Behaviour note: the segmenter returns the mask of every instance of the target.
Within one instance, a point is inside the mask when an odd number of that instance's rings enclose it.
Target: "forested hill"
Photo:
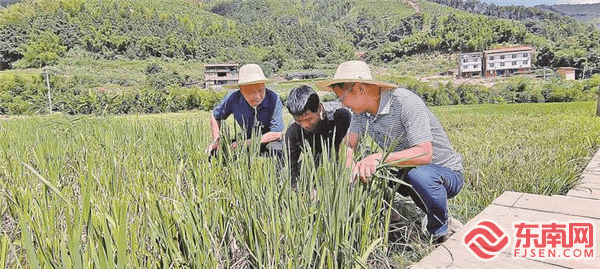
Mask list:
[[[204,62],[218,62],[261,63],[267,72],[295,69],[320,68],[334,68],[337,63],[359,56],[370,62],[383,64],[390,61],[400,61],[404,55],[438,52],[445,53],[479,51],[496,46],[516,44],[527,44],[535,46],[538,52],[537,65],[567,66],[600,68],[600,31],[560,15],[547,12],[545,19],[519,21],[474,14],[427,1],[375,0],[180,0],[165,1],[159,0],[38,0],[12,4],[0,11],[0,69],[49,66],[61,57],[88,57],[110,59],[143,59],[155,57],[187,59]]]
[[[428,0],[433,2],[472,13],[501,18],[528,22],[528,27],[533,28],[537,27],[536,22],[550,20],[554,23],[568,23],[577,20],[586,23],[590,23],[600,28],[600,4],[559,5],[540,5],[533,7],[517,6],[513,5],[509,6],[501,6],[493,4],[488,4],[475,0]]]
[[[477,0],[429,0],[429,1],[472,13],[501,18],[514,20],[525,21],[530,20],[535,21],[539,21],[547,19],[550,20],[570,21],[568,17],[564,17],[563,14],[556,14],[555,12],[543,11],[536,7],[514,6],[515,5],[505,6],[484,3]]]
[[[543,10],[547,10],[585,22],[594,24],[598,28],[600,28],[600,2],[595,4],[585,4],[571,5],[567,4],[551,5],[540,5],[535,7]]]

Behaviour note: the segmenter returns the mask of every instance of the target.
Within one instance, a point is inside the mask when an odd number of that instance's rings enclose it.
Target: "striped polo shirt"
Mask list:
[[[368,133],[383,150],[387,150],[392,144],[397,143],[393,151],[395,152],[410,148],[420,143],[429,141],[432,143],[433,153],[432,163],[458,172],[463,173],[462,156],[454,151],[443,128],[437,119],[418,96],[409,90],[402,88],[398,88],[391,91],[382,91],[378,113],[374,116],[367,112],[353,115],[349,129],[349,133],[363,134],[368,127]]]

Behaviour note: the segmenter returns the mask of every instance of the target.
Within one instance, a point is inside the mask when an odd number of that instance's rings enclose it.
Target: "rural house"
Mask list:
[[[532,62],[533,48],[528,46],[520,46],[518,47],[497,49],[484,51],[485,73],[485,77],[491,77],[507,75],[516,73],[520,73],[531,70]]]
[[[204,74],[205,88],[214,87],[220,87],[224,85],[238,84],[238,74],[239,64],[235,63],[228,63],[226,64],[204,64]]]
[[[482,52],[474,52],[472,53],[465,53],[459,55],[459,59],[458,68],[460,77],[464,77],[481,76],[483,68],[482,65]]]

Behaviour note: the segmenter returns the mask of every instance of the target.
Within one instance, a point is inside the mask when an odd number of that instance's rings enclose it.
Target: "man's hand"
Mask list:
[[[233,148],[234,150],[238,148],[242,144],[238,144],[237,140],[236,142],[231,143],[232,150]],[[247,146],[250,146],[251,142],[251,141],[249,138],[248,140],[244,140],[243,143],[244,144]]]
[[[379,164],[381,158],[381,154],[377,154],[369,155],[368,157],[358,162],[354,165],[353,172],[353,177],[354,179],[357,175],[364,183],[368,183],[369,178],[376,172],[376,169]]]
[[[219,147],[219,138],[215,139],[211,144],[210,143],[206,150],[206,154],[208,155],[212,154],[211,153],[214,149],[218,149]]]

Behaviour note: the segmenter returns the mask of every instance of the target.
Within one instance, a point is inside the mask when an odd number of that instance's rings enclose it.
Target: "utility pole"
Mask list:
[[[599,117],[600,117],[600,86],[599,84],[597,95],[598,95],[597,102],[597,107],[596,116]]]
[[[49,114],[52,114],[52,102],[50,89],[49,78],[48,69],[46,66],[44,69],[46,81],[47,86],[48,106],[48,110]]]

